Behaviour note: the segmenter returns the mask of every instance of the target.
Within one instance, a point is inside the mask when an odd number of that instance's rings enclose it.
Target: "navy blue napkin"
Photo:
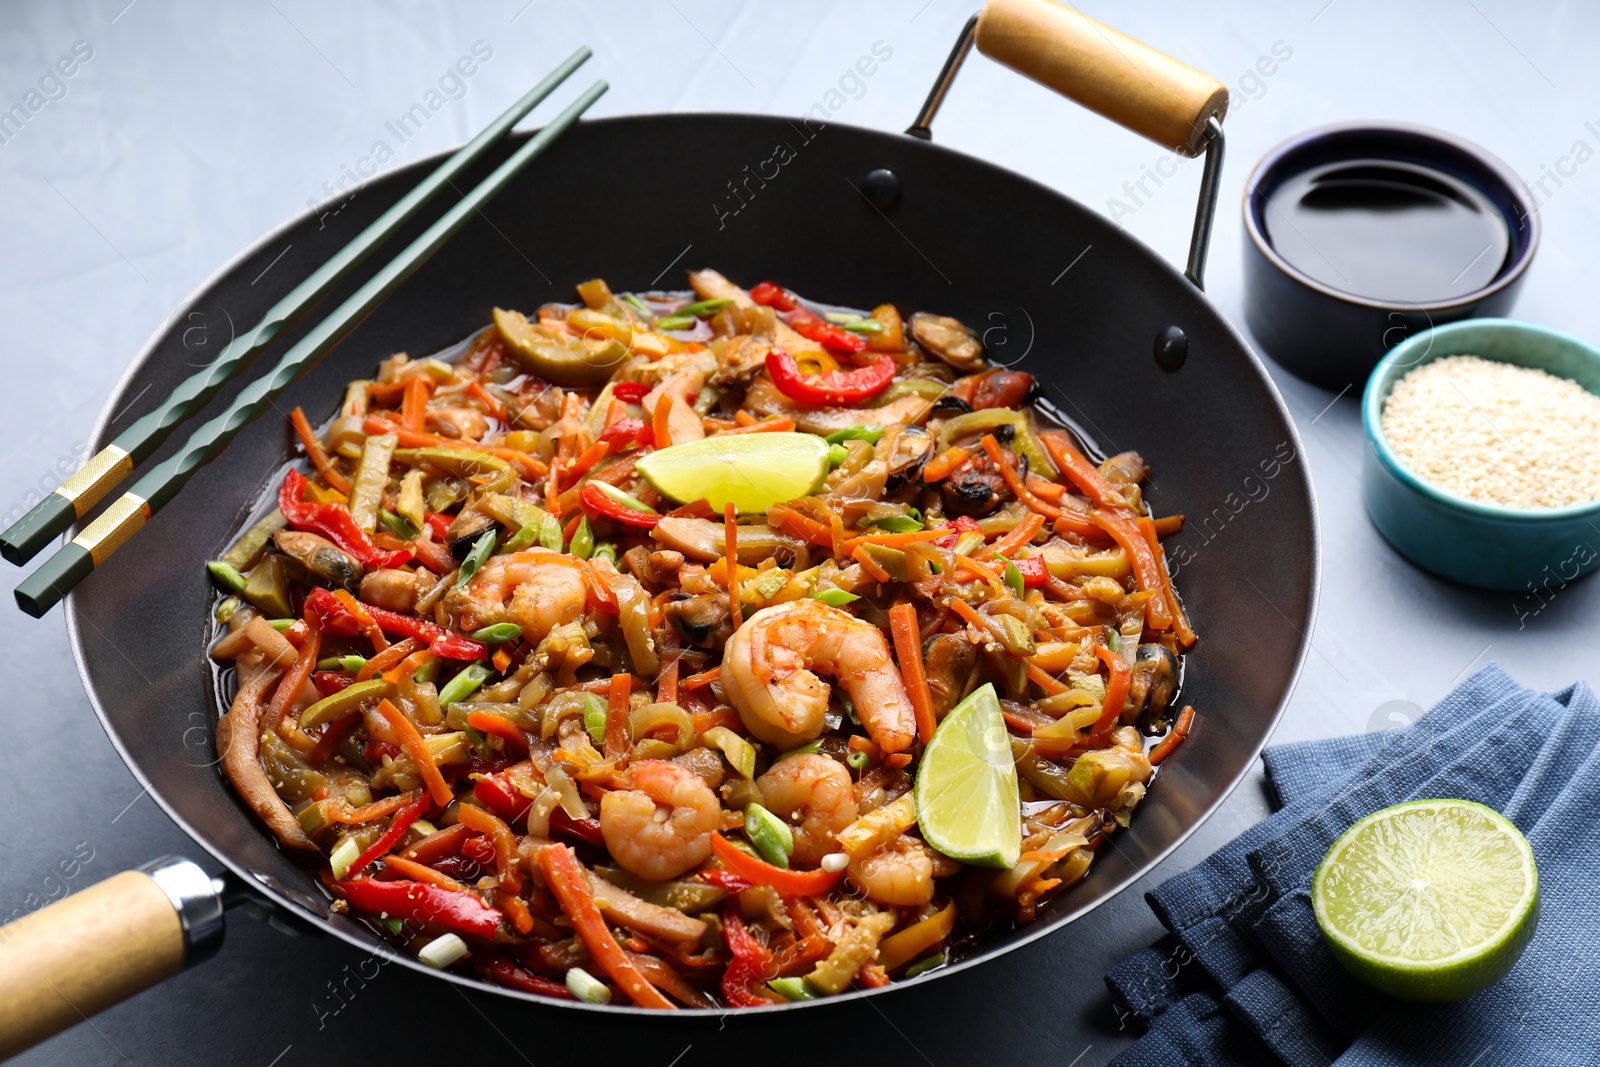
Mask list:
[[[1526,690],[1492,664],[1474,675],[1414,725],[1385,733],[1279,746],[1264,753],[1268,782],[1281,809],[1190,870],[1164,883],[1146,897],[1170,935],[1115,967],[1106,979],[1123,1022],[1148,1031],[1116,1060],[1118,1065],[1284,1063],[1294,1067],[1395,1064],[1600,1063],[1600,703],[1582,683],[1554,696]],[[1452,796],[1479,801],[1503,812],[1530,837],[1541,874],[1542,913],[1537,934],[1516,968],[1493,988],[1453,1005],[1402,1005],[1355,982],[1338,966],[1322,941],[1310,908],[1309,879],[1334,838],[1366,814],[1403,800]]]

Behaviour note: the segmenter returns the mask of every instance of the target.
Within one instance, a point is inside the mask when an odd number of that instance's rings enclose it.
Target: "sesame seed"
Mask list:
[[[1419,477],[1444,490],[1477,501],[1518,508],[1554,508],[1600,499],[1600,398],[1573,381],[1539,370],[1471,355],[1457,355],[1437,359],[1409,371],[1394,385],[1381,414],[1382,431],[1397,457]]]

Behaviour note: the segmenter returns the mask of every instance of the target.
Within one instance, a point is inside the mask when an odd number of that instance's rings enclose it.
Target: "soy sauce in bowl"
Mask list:
[[[1401,302],[1426,303],[1449,300],[1483,289],[1500,273],[1513,244],[1505,218],[1493,201],[1476,187],[1442,171],[1394,160],[1360,159],[1325,164],[1291,176],[1273,195],[1263,221],[1274,248],[1294,267],[1325,285],[1358,296]]]

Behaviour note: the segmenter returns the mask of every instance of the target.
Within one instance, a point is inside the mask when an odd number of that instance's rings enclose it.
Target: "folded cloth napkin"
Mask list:
[[[1384,733],[1279,746],[1264,753],[1268,781],[1280,810],[1188,871],[1160,885],[1146,897],[1170,935],[1115,967],[1106,979],[1120,1016],[1148,1032],[1114,1061],[1124,1067],[1181,1064],[1225,1065],[1281,1062],[1291,1067],[1339,1065],[1600,1063],[1600,747],[1600,702],[1582,682],[1553,696],[1524,689],[1493,664],[1476,673],[1414,725]],[[1500,810],[1530,838],[1541,875],[1541,913],[1538,930],[1516,968],[1493,987],[1453,1005],[1406,1005],[1372,991],[1348,976],[1328,952],[1315,922],[1308,892],[1311,877],[1333,839],[1366,814],[1405,800],[1434,797],[1470,799]]]

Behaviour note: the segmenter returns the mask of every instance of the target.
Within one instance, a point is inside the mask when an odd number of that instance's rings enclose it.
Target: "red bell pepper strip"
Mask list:
[[[565,984],[527,971],[500,955],[492,954],[487,957],[487,967],[492,978],[503,986],[534,994],[564,999],[576,999]]]
[[[723,936],[733,958],[723,973],[722,988],[725,1001],[732,1007],[754,1007],[767,1006],[776,1002],[775,998],[762,995],[758,990],[762,988],[767,977],[776,975],[771,951],[750,933],[744,923],[736,901],[730,900],[724,905],[723,920]]]
[[[855,406],[881,393],[893,379],[896,367],[893,358],[884,355],[871,365],[848,370],[837,370],[815,375],[802,374],[794,357],[780,348],[772,348],[766,358],[766,367],[774,383],[785,396],[802,403],[818,405]]]
[[[488,647],[483,643],[462,636],[426,620],[389,611],[367,604],[361,605],[384,633],[417,639],[428,644],[435,654],[446,659],[476,661],[488,657]],[[347,637],[359,631],[359,625],[350,611],[326,588],[318,587],[308,595],[306,605],[307,611],[321,617],[324,629]]]
[[[706,869],[697,873],[696,877],[703,882],[721,889],[731,894],[736,894],[753,887],[754,883],[733,871],[725,869]]]
[[[1013,559],[1009,562],[1016,566],[1023,578],[1024,587],[1029,588],[1041,587],[1047,584],[1048,572],[1044,556],[1032,556],[1024,558]]]
[[[589,887],[588,873],[577,860],[571,848],[564,845],[548,845],[538,852],[536,862],[546,882],[591,956],[604,972],[639,1006],[673,1010],[676,1006],[648,981],[624,952],[606,925]]]
[[[648,392],[648,387],[640,382],[618,382],[612,386],[612,396],[627,403],[638,404]]]
[[[352,682],[352,677],[348,672],[340,671],[316,671],[311,678],[320,695],[326,697],[347,688]]]
[[[651,529],[660,522],[662,516],[656,512],[641,511],[624,503],[601,489],[598,483],[590,482],[584,485],[579,494],[580,504],[587,510],[627,525]]]
[[[356,523],[345,505],[336,503],[316,503],[303,500],[306,478],[292,468],[286,475],[279,496],[279,509],[292,526],[318,533],[332,541],[340,548],[369,568],[391,568],[398,567],[414,558],[410,549],[388,551],[378,548],[367,533]]]
[[[520,819],[531,805],[531,801],[510,785],[503,772],[498,774],[485,775],[477,779],[474,786],[474,794],[477,800],[504,820],[514,822]]]
[[[596,818],[574,819],[558,806],[551,811],[549,819],[549,828],[552,834],[560,834],[597,847],[604,847],[604,839],[600,821]]]
[[[652,429],[644,420],[633,418],[622,418],[606,427],[601,434],[598,441],[610,446],[612,453],[620,452],[635,446],[648,446],[654,443],[654,435]]]
[[[810,896],[826,892],[843,877],[843,871],[829,872],[820,868],[807,871],[797,871],[780,868],[745,853],[719,834],[713,833],[710,839],[712,850],[725,867],[756,885],[771,885],[781,894],[789,896]]]
[[[385,881],[363,878],[339,884],[347,900],[359,910],[403,920],[438,923],[458,932],[471,934],[486,940],[492,939],[500,927],[502,912],[486,905],[474,894],[407,880]]]
[[[948,521],[940,528],[952,531],[934,540],[932,544],[945,549],[954,548],[963,534],[970,532],[983,533],[982,527],[973,519],[964,515],[956,517],[953,521]]]
[[[387,854],[403,836],[412,824],[427,811],[432,800],[425,790],[410,804],[396,812],[390,825],[368,848],[361,852],[347,870],[344,879],[349,880],[379,858]]]
[[[436,537],[443,541],[453,520],[450,515],[437,512],[425,512],[424,516],[426,523],[432,528]]]
[[[827,322],[799,304],[798,298],[791,292],[768,281],[759,284],[751,290],[751,297],[756,303],[771,307],[787,315],[787,324],[799,334],[828,348],[849,353],[861,352],[867,348],[866,339],[837,325]]]
[[[786,312],[794,310],[799,304],[793,294],[769,281],[763,281],[750,290],[751,297],[756,303]]]

